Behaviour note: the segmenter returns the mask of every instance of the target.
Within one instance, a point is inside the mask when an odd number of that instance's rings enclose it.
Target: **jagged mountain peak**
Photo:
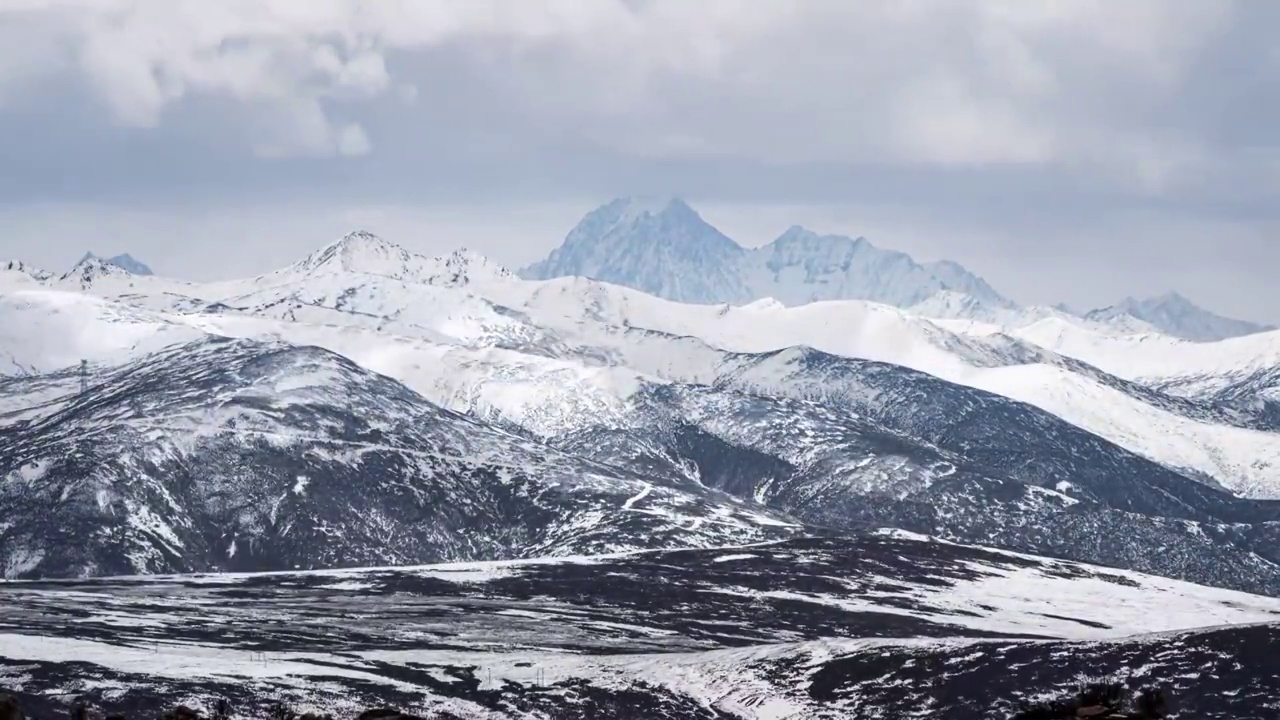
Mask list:
[[[1120,301],[1117,306],[1127,309],[1147,309],[1156,308],[1173,309],[1185,311],[1202,309],[1187,297],[1176,291],[1171,290],[1164,293],[1147,298],[1127,297]]]
[[[333,271],[364,272],[372,274],[385,274],[386,270],[396,265],[403,265],[412,262],[413,254],[396,244],[386,240],[366,230],[358,230],[348,233],[338,240],[309,255],[301,264],[307,269],[313,271]]]
[[[520,271],[524,278],[541,280],[567,276],[579,276],[630,287],[655,295],[683,302],[706,303],[752,300],[737,271],[737,265],[746,251],[706,221],[686,202],[678,198],[629,198],[616,199],[588,213],[568,234],[563,243],[544,260]]]
[[[673,196],[654,197],[642,196],[617,198],[587,214],[568,236],[577,238],[600,236],[602,231],[637,231],[653,235],[649,239],[660,241],[667,239],[679,240],[677,230],[687,227],[696,233],[735,247],[735,243],[706,222],[697,211],[681,198]]]
[[[822,248],[828,249],[835,248],[853,249],[873,247],[867,239],[861,236],[855,237],[820,233],[800,225],[792,225],[768,246],[793,248],[799,246],[815,249]]]
[[[1190,304],[1190,300],[1176,290],[1170,290],[1154,298],[1154,299],[1161,302],[1178,302]]]
[[[107,260],[91,254],[86,254],[74,267],[60,278],[61,281],[78,281],[82,287],[87,287],[102,278],[109,277],[126,278],[132,275],[128,270]]]
[[[792,305],[831,299],[860,299],[907,307],[924,302],[940,291],[955,291],[972,296],[982,303],[1001,308],[1013,307],[1014,303],[1003,297],[982,279],[955,262],[943,261],[921,264],[904,252],[877,247],[864,237],[819,233],[799,225],[793,225],[775,240],[751,254],[745,269],[754,295],[773,295]]]
[[[641,219],[645,217],[676,216],[699,216],[696,212],[688,203],[678,196],[629,196],[617,198],[602,207],[618,214],[620,220],[624,221]]]
[[[989,321],[997,310],[986,303],[968,294],[953,290],[941,290],[924,300],[908,308],[912,313],[932,318],[943,318],[966,319]]]
[[[360,274],[386,277],[407,282],[454,287],[465,286],[481,280],[497,280],[514,277],[511,272],[480,253],[461,247],[443,256],[431,257],[416,253],[366,230],[357,230],[347,234],[337,241],[316,251],[291,268],[306,275]]]
[[[1086,319],[1102,322],[1112,321],[1123,316],[1129,316],[1152,326],[1162,333],[1187,340],[1199,342],[1208,342],[1273,330],[1272,326],[1221,316],[1197,305],[1187,297],[1175,291],[1170,291],[1157,296],[1146,298],[1127,297],[1113,305],[1091,311],[1085,314]]]
[[[104,263],[124,270],[133,275],[144,276],[149,276],[154,274],[149,266],[126,253],[104,258],[87,251],[78,263],[76,267],[88,260],[97,259]]]
[[[790,306],[819,300],[852,299],[872,300],[904,307],[921,302],[940,290],[957,290],[999,307],[1015,306],[981,279],[954,262],[944,261],[922,266],[905,253],[875,247],[866,238],[820,233],[796,224],[761,249],[747,250],[708,223],[680,198],[618,198],[587,214],[548,258],[521,271],[522,277],[542,280],[567,276],[581,276],[628,287],[671,300],[704,304],[744,304],[768,296]]]
[[[430,284],[457,287],[468,285],[478,281],[511,279],[516,276],[505,267],[493,261],[485,255],[461,246],[447,255],[435,259],[440,269],[425,280]]]

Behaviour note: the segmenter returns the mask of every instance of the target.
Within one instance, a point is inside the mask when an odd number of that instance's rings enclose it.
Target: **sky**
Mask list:
[[[1271,280],[1280,266],[1280,52],[1273,40],[1280,4],[1250,0],[882,0],[217,0],[0,0],[0,255],[62,271],[89,250],[102,255],[130,252],[163,274],[200,280],[251,275],[286,264],[353,229],[368,229],[418,252],[439,253],[464,245],[513,267],[540,259],[591,209],[618,195],[680,195],[723,231],[748,247],[764,244],[795,223],[823,233],[858,235],[925,261],[946,258],[961,262],[1017,301],[1092,306],[1175,290],[1218,312],[1257,321],[1280,322],[1280,296]]]

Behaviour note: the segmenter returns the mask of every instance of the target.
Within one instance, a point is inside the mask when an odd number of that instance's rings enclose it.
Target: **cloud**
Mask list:
[[[76,71],[92,87],[118,124],[155,128],[172,106],[202,95],[240,104],[255,147],[264,156],[362,155],[380,139],[350,121],[367,103],[387,97],[432,102],[434,89],[414,83],[417,63],[447,60],[515,118],[547,127],[572,128],[585,141],[647,157],[750,156],[774,162],[898,162],[949,165],[1045,163],[1102,167],[1139,184],[1157,188],[1194,170],[1199,153],[1194,138],[1152,131],[1142,117],[1166,100],[1203,47],[1232,19],[1232,4],[1219,0],[1179,3],[1145,0],[1038,3],[1021,0],[907,0],[895,3],[852,3],[842,0],[761,3],[756,0],[467,0],[44,0],[0,0],[1,25],[35,29],[54,46],[69,46],[74,63],[43,63],[48,72]]]
[[[233,258],[263,251],[252,225],[287,228],[296,251],[345,228],[345,218],[326,215],[324,226],[287,224],[328,207],[398,207],[397,240],[412,233],[418,210],[468,206],[471,220],[432,225],[449,245],[460,227],[529,204],[574,208],[549,228],[496,230],[484,236],[523,260],[555,242],[576,214],[618,193],[684,194],[699,207],[779,208],[749,234],[763,240],[809,215],[786,208],[826,208],[843,219],[824,225],[828,211],[812,210],[818,229],[867,235],[879,244],[969,262],[1017,296],[1022,273],[1047,294],[1098,293],[1087,305],[1156,285],[1197,293],[1194,278],[1215,278],[1223,309],[1251,305],[1278,259],[1270,239],[1280,225],[1280,100],[1272,90],[1280,76],[1272,29],[1280,24],[1280,4],[1242,0],[1069,0],[904,0],[866,3],[820,0],[0,0],[0,136],[23,140],[0,144],[0,205],[43,207],[18,228],[0,212],[0,251],[25,257],[65,208],[81,207],[78,233],[62,235],[66,254],[78,256],[99,228],[114,227],[126,239],[155,233],[154,248],[192,259],[180,272],[233,272]],[[184,215],[177,233],[138,219],[95,223],[109,208]],[[201,234],[208,207],[238,221]],[[228,250],[184,247],[190,245],[225,236]],[[1042,281],[1047,256],[1064,278]]]

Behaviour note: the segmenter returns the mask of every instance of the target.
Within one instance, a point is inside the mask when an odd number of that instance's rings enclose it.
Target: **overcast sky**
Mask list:
[[[466,245],[515,267],[544,256],[585,212],[619,194],[679,194],[743,245],[760,245],[797,223],[822,232],[860,235],[923,260],[959,260],[1019,301],[1095,305],[1175,289],[1221,313],[1279,322],[1280,133],[1280,3],[1257,0],[829,0],[0,0],[0,254],[62,271],[85,252],[130,252],[164,274],[201,279],[255,274],[286,263],[358,226],[429,254]]]

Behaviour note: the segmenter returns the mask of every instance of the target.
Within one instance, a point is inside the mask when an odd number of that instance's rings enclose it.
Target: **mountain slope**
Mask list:
[[[1150,459],[1258,497],[1280,497],[1280,436],[1244,424],[1219,424],[1209,415],[1183,415],[1176,403],[1156,404],[1150,390],[1135,391],[1123,382],[1006,333],[977,337],[953,333],[890,306],[854,301],[831,301],[789,308],[756,304],[744,307],[682,305],[623,288],[580,278],[566,278],[540,283],[494,285],[485,291],[496,302],[516,309],[540,326],[554,330],[564,341],[611,351],[620,361],[642,371],[687,382],[713,382],[716,372],[697,363],[716,362],[714,351],[766,353],[793,347],[810,347],[834,355],[896,364],[1034,405]],[[636,329],[656,330],[656,337],[698,338],[714,352],[708,355],[695,348],[681,348],[702,355],[688,358],[668,352],[625,347],[641,335]]]
[[[965,293],[949,290],[943,290],[918,303],[905,308],[909,313],[928,318],[946,329],[971,335],[983,336],[1012,331],[1048,320],[1073,324],[1097,333],[1109,335],[1127,335],[1158,332],[1155,327],[1128,314],[1118,314],[1095,320],[1085,319],[1059,307],[1033,306],[1024,307],[995,305]]]
[[[298,263],[270,275],[265,279],[296,280],[301,277],[342,274],[371,275],[420,284],[451,287],[465,285],[471,282],[508,278],[512,273],[480,256],[465,249],[459,249],[445,257],[429,257],[413,253],[394,243],[389,242],[367,231],[354,231],[335,242],[313,253]]]
[[[397,383],[322,350],[212,338],[170,349],[95,377],[89,394],[0,430],[0,505],[10,509],[0,531],[0,567],[7,576],[344,566],[609,551],[639,547],[715,545],[785,536],[795,526],[763,509],[702,488],[673,488],[572,457],[432,405]]]
[[[1159,387],[1178,388],[1177,395],[1194,396],[1203,393],[1212,394],[1227,386],[1266,372],[1280,364],[1280,331],[1268,331],[1212,342],[1196,342],[1160,334],[1118,335],[1100,334],[1075,324],[1047,320],[1010,331],[1010,334],[1050,350],[1077,358],[1117,376]]]
[[[171,318],[129,304],[107,301],[81,293],[50,290],[36,284],[32,289],[0,291],[0,374],[27,374],[49,372],[78,365],[82,359],[91,363],[124,361],[175,344],[191,341],[204,335],[179,319]]]
[[[1088,320],[1105,321],[1113,317],[1127,315],[1149,323],[1163,333],[1178,338],[1199,342],[1210,342],[1267,331],[1276,329],[1271,326],[1223,317],[1199,307],[1175,291],[1161,296],[1146,299],[1126,298],[1115,305],[1090,311],[1085,316]]]
[[[1208,582],[1244,582],[1232,587],[1271,588],[1277,568],[1253,553],[1257,543],[1235,535],[1208,537],[1198,524],[1150,519],[1168,516],[1198,523],[1242,523],[1242,529],[1278,516],[1138,457],[1035,408],[899,367],[804,351],[741,355],[721,352],[690,338],[674,338],[633,328],[603,339],[604,345],[573,347],[565,358],[538,357],[507,349],[448,347],[351,328],[337,334],[299,323],[278,323],[269,332],[296,343],[320,345],[394,377],[446,407],[545,438],[569,452],[679,484],[705,485],[764,502],[822,525],[851,528],[876,523],[1090,560],[1116,563]],[[255,337],[265,331],[252,320],[212,320],[218,332]],[[717,386],[713,393],[669,386],[670,381]],[[1020,530],[1030,523],[1042,529],[1031,547]],[[1094,528],[1108,526],[1107,543],[1100,543]],[[1164,553],[1146,553],[1146,542],[1166,548]],[[952,517],[937,509],[956,508]]]
[[[716,387],[654,386],[631,398],[629,413],[563,433],[552,440],[560,448],[651,476],[679,478],[760,501],[814,524],[843,530],[889,525],[954,539],[1129,568],[1256,592],[1280,591],[1280,553],[1268,545],[1280,526],[1280,504],[1236,499],[1107,444],[1041,411],[890,366],[880,366],[816,354],[786,371],[769,357],[737,358],[737,372],[728,367]],[[784,399],[788,386],[806,401]]]

